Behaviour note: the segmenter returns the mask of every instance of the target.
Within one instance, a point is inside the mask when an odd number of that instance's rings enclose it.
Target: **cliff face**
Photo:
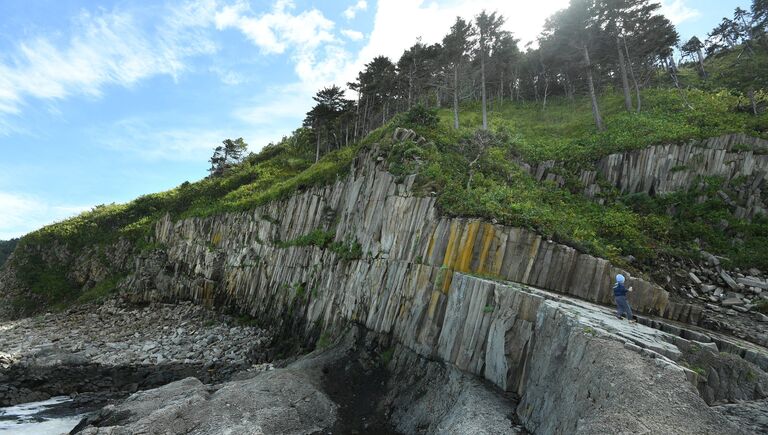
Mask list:
[[[430,301],[430,315],[438,315],[447,297],[454,272],[485,274],[603,303],[612,302],[611,278],[621,271],[605,260],[582,254],[572,248],[545,240],[532,231],[468,219],[440,217],[433,198],[413,197],[410,188],[412,178],[399,185],[392,175],[376,167],[375,160],[362,155],[349,177],[329,186],[311,189],[281,202],[276,202],[247,213],[226,214],[203,219],[195,218],[174,222],[165,217],[155,228],[155,241],[166,249],[138,259],[133,275],[126,281],[126,287],[139,297],[153,299],[187,299],[236,307],[256,316],[270,315],[274,309],[286,309],[298,299],[306,309],[309,322],[332,323],[334,318],[365,321],[373,325],[390,325],[396,317],[404,315],[413,298],[424,298]],[[695,323],[699,313],[692,307],[671,302],[666,291],[641,279],[631,278],[630,283],[637,290],[631,295],[633,306],[639,311]],[[345,259],[338,252],[311,246],[286,246],[317,229],[335,232],[335,242],[348,247],[359,245],[360,259]]]
[[[740,218],[751,218],[759,214],[766,215],[765,193],[765,179],[768,174],[768,141],[743,134],[731,134],[681,145],[659,145],[628,152],[611,154],[597,161],[595,170],[581,172],[578,177],[584,186],[584,195],[596,199],[603,190],[598,182],[598,177],[624,194],[633,193],[664,194],[691,188],[703,177],[722,177],[727,183],[741,177],[745,179],[739,195],[740,205],[733,204],[734,214]],[[564,185],[565,179],[551,170],[559,164],[554,161],[547,161],[528,167],[531,174],[539,180],[550,180]]]
[[[134,271],[123,284],[128,295],[138,300],[189,301],[235,308],[310,341],[321,334],[333,334],[352,322],[390,338],[409,351],[485,378],[503,390],[515,392],[523,397],[517,413],[528,428],[545,433],[595,432],[629,407],[635,390],[651,398],[640,419],[622,420],[632,430],[650,427],[661,432],[679,428],[679,421],[700,421],[690,432],[706,433],[726,422],[706,407],[696,392],[702,377],[682,366],[681,355],[693,339],[719,346],[711,336],[678,328],[676,335],[649,328],[633,331],[613,317],[612,310],[561,295],[599,303],[611,303],[611,279],[619,270],[606,261],[545,240],[529,230],[501,226],[475,220],[441,217],[432,198],[413,197],[410,189],[412,178],[398,184],[393,176],[377,167],[375,160],[362,155],[347,178],[248,212],[177,221],[165,218],[155,226],[155,243],[163,248],[137,258]],[[699,313],[694,307],[672,303],[666,291],[641,279],[632,278],[632,305],[638,311],[695,324]],[[764,349],[719,341],[721,348],[750,358],[741,362],[762,374],[768,367]],[[338,249],[325,249],[315,246],[297,246],[299,238],[316,230],[334,231]],[[467,273],[484,274],[557,292],[544,292],[519,285],[499,284]],[[627,380],[619,401],[614,400],[614,378]],[[632,364],[637,373],[626,373],[625,364]]]
[[[126,273],[133,264],[134,246],[126,239],[121,239],[107,246],[89,246],[80,250],[72,250],[66,243],[53,243],[48,245],[28,244],[20,244],[4,265],[0,265],[0,318],[13,318],[31,314],[63,302],[71,302],[84,290],[88,290],[111,277],[119,276]]]
[[[612,303],[611,278],[620,271],[605,260],[582,254],[570,247],[547,241],[532,231],[479,221],[441,216],[433,198],[412,195],[413,177],[400,183],[369,155],[361,155],[353,164],[350,174],[332,185],[317,187],[248,212],[180,220],[162,219],[154,226],[154,250],[136,256],[122,285],[125,295],[138,301],[193,301],[205,305],[237,309],[308,342],[336,334],[352,322],[393,340],[398,348],[483,378],[501,389],[521,396],[517,414],[526,427],[540,433],[592,433],[613,430],[616,419],[631,432],[720,433],[729,424],[707,406],[696,391],[712,402],[763,398],[763,384],[768,381],[768,356],[762,347],[654,320],[643,320],[646,326],[629,326],[613,317],[612,309],[595,305]],[[632,307],[639,312],[692,324],[697,324],[701,311],[693,306],[672,302],[665,290],[642,279],[630,278]],[[694,371],[685,368],[685,355],[699,345],[712,352],[716,376],[724,377],[719,351],[733,355],[733,364],[756,376],[733,391],[731,382],[708,382],[706,369]],[[98,275],[99,267],[84,265],[69,272],[86,278]],[[312,234],[334,234],[334,244],[317,242],[305,236]],[[129,246],[117,257],[119,264],[130,263]],[[624,409],[637,408],[633,416],[625,416]],[[681,428],[681,421],[697,423]]]

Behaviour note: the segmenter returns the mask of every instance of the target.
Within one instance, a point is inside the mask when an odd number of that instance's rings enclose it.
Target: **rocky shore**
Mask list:
[[[220,380],[263,360],[272,337],[269,332],[252,326],[238,325],[235,319],[189,303],[132,306],[113,298],[101,305],[81,306],[62,313],[48,314],[0,324],[0,406],[47,399],[52,396],[69,395],[84,401],[103,400],[158,386],[189,376],[195,376],[205,381]]]

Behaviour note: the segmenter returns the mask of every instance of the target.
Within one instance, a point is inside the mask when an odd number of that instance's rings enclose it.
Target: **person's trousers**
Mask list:
[[[628,320],[632,320],[633,316],[631,308],[625,296],[615,296],[615,300],[617,307],[617,317],[621,318],[623,314],[626,314]]]

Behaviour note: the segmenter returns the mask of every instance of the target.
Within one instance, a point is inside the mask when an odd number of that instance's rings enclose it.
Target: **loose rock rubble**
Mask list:
[[[703,309],[700,325],[716,331],[721,331],[763,346],[768,346],[768,316],[762,312],[768,304],[768,274],[755,268],[747,270],[736,269],[728,270],[721,265],[721,259],[709,253],[702,251],[703,264],[693,265],[673,260],[669,262],[668,268],[657,275],[665,275],[663,281],[667,282],[667,289],[683,298],[690,303],[700,304]]]
[[[255,327],[235,325],[231,317],[222,316],[198,306],[183,302],[177,305],[155,304],[136,308],[115,299],[98,306],[82,306],[63,313],[46,315],[0,324],[0,406],[45,399],[52,395],[102,391],[129,392],[166,383],[185,376],[195,375],[205,379],[223,378],[262,360],[273,336],[268,332]]]
[[[0,343],[6,366],[10,360],[16,363],[35,362],[39,364],[47,362],[52,349],[56,349],[57,357],[66,352],[79,361],[109,365],[215,362],[241,363],[252,357],[269,344],[271,336],[268,332],[252,326],[235,326],[220,322],[221,318],[215,313],[190,303],[170,304],[155,304],[140,308],[128,306],[115,299],[97,307],[80,308],[60,314],[52,314],[6,323],[0,326],[3,330]]]

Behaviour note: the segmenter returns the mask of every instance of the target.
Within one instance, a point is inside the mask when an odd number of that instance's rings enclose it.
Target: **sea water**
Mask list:
[[[66,434],[76,426],[85,415],[77,412],[71,405],[72,399],[66,396],[52,398],[44,401],[26,403],[8,407],[0,408],[0,434],[39,435]]]

